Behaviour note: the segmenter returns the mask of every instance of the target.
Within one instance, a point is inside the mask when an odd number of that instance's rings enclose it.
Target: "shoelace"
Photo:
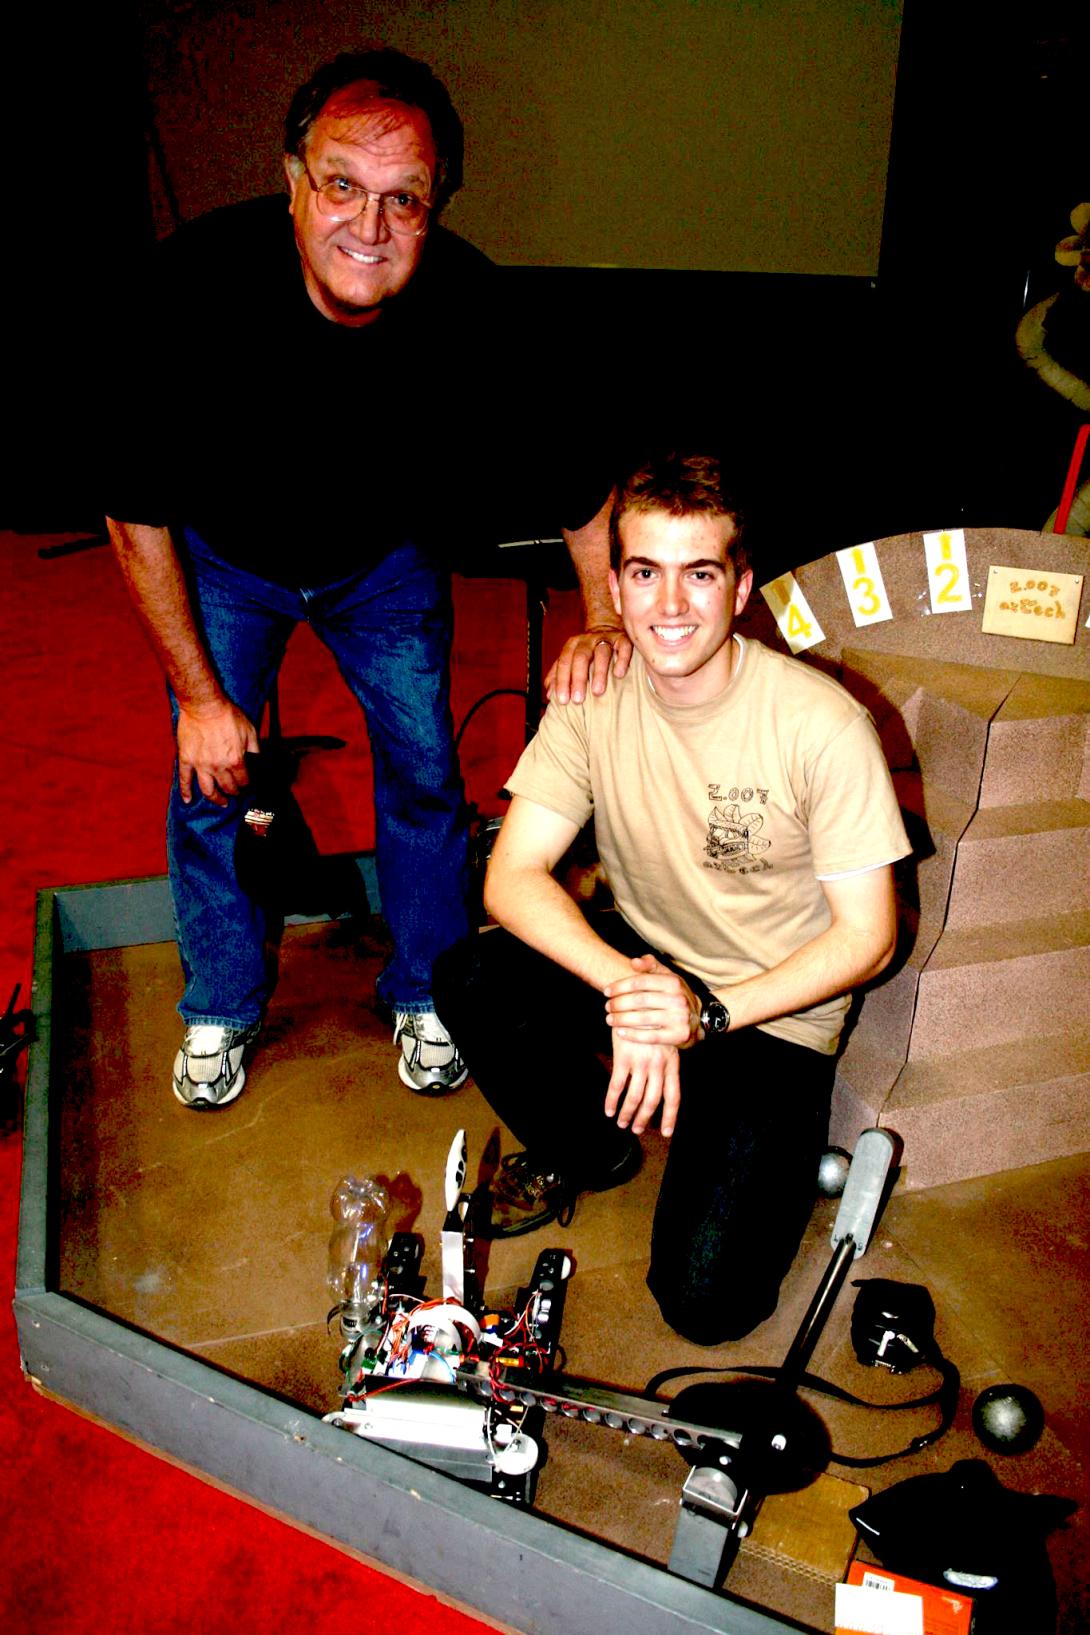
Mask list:
[[[519,1202],[519,1193],[532,1201],[538,1201],[551,1186],[566,1192],[567,1188],[561,1177],[554,1172],[548,1172],[532,1167],[526,1154],[519,1154],[511,1163],[504,1163],[499,1195],[505,1197],[511,1202]]]
[[[455,1064],[460,1068],[463,1064],[453,1040],[448,1037],[431,1038],[417,1033],[414,1014],[406,1012],[397,1023],[394,1039],[395,1046],[407,1037],[412,1040],[412,1049],[406,1060],[410,1070],[420,1066],[423,1047],[427,1046],[434,1050],[447,1050],[450,1054],[445,1062],[427,1064],[430,1068],[443,1070]]]

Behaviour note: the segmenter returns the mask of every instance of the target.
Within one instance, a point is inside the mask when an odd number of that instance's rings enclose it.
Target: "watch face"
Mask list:
[[[729,1025],[729,1016],[725,1007],[718,1001],[713,999],[706,1004],[701,1014],[701,1022],[706,1034],[717,1034],[725,1032]]]

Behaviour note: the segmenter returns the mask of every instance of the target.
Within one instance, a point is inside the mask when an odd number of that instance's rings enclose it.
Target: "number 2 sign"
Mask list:
[[[923,534],[926,561],[931,613],[967,612],[972,610],[972,599],[967,563],[964,530],[958,529]]]

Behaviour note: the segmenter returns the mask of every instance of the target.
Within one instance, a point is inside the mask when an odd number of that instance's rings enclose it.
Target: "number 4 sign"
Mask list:
[[[973,610],[963,530],[957,529],[923,534],[930,598],[931,612],[936,614]]]
[[[761,591],[791,652],[797,654],[825,640],[824,634],[793,574],[787,573],[761,587]]]

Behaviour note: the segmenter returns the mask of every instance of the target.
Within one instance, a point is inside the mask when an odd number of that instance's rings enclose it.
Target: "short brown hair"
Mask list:
[[[717,455],[701,452],[672,451],[644,463],[616,487],[609,521],[610,563],[615,572],[619,572],[621,563],[620,520],[629,512],[646,513],[660,511],[676,517],[701,516],[721,517],[733,523],[735,532],[728,549],[728,556],[738,577],[750,566],[744,540],[744,518],[740,505],[726,486],[721,460]]]
[[[381,47],[357,52],[344,52],[317,70],[293,97],[286,116],[284,146],[288,155],[304,160],[311,127],[333,95],[364,80],[375,83],[378,96],[420,109],[428,119],[437,154],[436,203],[437,212],[463,183],[463,127],[445,86],[425,64],[392,48]]]

